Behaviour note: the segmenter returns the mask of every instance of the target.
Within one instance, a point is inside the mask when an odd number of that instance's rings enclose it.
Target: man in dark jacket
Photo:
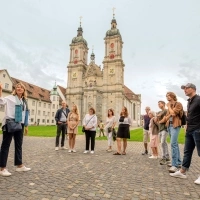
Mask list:
[[[188,171],[191,164],[192,157],[195,146],[196,146],[198,156],[200,156],[200,96],[196,94],[196,87],[193,83],[189,83],[180,87],[185,91],[185,95],[189,97],[188,101],[187,110],[187,114],[186,133],[185,138],[184,155],[182,165],[180,170],[175,172],[176,173],[170,173],[170,176],[178,178],[187,178],[186,173],[186,171]],[[196,184],[200,185],[200,176],[193,182]]]
[[[64,100],[62,103],[62,108],[57,110],[55,117],[57,127],[57,131],[56,140],[55,149],[56,151],[59,150],[59,140],[61,132],[62,132],[61,145],[61,149],[67,149],[64,146],[65,139],[65,135],[67,127],[67,119],[68,113],[71,111],[66,107],[66,103]]]

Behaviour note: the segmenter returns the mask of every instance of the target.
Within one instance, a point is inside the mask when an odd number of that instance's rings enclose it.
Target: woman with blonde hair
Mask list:
[[[72,107],[71,111],[68,115],[67,121],[68,129],[67,127],[67,132],[69,136],[69,151],[68,151],[69,153],[74,152],[75,154],[76,150],[74,149],[76,136],[78,132],[78,126],[80,119],[80,115],[78,110],[77,105],[74,104]]]
[[[156,118],[156,113],[152,111],[149,111],[148,116],[149,114],[150,121],[149,125],[150,141],[150,146],[152,150],[152,156],[148,157],[152,159],[157,159],[158,157],[158,152],[159,138],[158,133],[159,135],[159,129]]]
[[[28,118],[26,110],[27,108],[27,103],[26,101],[27,95],[25,86],[21,83],[17,83],[19,84],[16,84],[15,88],[12,94],[6,97],[2,97],[2,84],[0,84],[0,105],[6,105],[6,109],[5,116],[2,122],[3,138],[1,146],[0,157],[0,175],[5,176],[10,176],[11,174],[6,168],[9,150],[10,145],[12,140],[13,137],[14,139],[15,153],[14,165],[17,166],[16,171],[19,172],[25,172],[31,170],[30,168],[25,167],[25,166],[22,161],[22,147],[23,139],[24,125],[26,125],[28,121]]]
[[[128,114],[128,111],[126,107],[123,107],[121,112],[120,115],[119,122],[118,122],[119,124],[117,134],[117,152],[112,155],[126,155],[127,141],[127,139],[130,139],[130,128],[128,128],[132,125],[132,121]],[[121,151],[121,139],[123,139],[123,150],[121,154]]]

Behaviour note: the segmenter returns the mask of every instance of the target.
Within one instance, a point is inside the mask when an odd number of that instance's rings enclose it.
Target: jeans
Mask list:
[[[91,151],[94,151],[95,143],[95,141],[96,131],[90,131],[86,130],[85,132],[86,142],[86,149],[84,150],[89,150],[90,139],[91,137]]]
[[[188,170],[190,166],[192,157],[193,151],[196,145],[198,156],[200,156],[200,129],[198,129],[190,132],[186,132],[185,139],[184,155],[183,160],[182,167],[184,170]]]
[[[10,145],[13,137],[14,139],[15,152],[14,157],[14,165],[17,166],[22,164],[22,148],[23,138],[24,126],[22,123],[22,129],[21,131],[13,132],[14,133],[7,132],[7,127],[5,132],[4,130],[3,133],[3,137],[0,154],[0,166],[1,168],[5,168],[7,164],[7,162],[9,151]]]
[[[181,161],[179,148],[178,141],[178,136],[180,131],[180,127],[178,127],[174,128],[173,125],[170,125],[168,128],[169,136],[170,136],[171,152],[172,162],[172,166],[179,167],[177,166],[181,165]]]
[[[168,147],[167,140],[168,132],[165,130],[163,130],[160,132],[159,133],[161,145],[162,158],[164,159],[168,159],[169,157]]]
[[[57,130],[56,143],[56,147],[59,147],[59,140],[61,132],[62,132],[61,145],[62,148],[64,145],[65,140],[65,136],[67,125],[64,123],[60,124],[57,125]]]

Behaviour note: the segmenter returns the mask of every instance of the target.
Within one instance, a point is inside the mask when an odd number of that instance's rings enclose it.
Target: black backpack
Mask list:
[[[187,118],[185,112],[183,110],[183,114],[181,118],[180,116],[181,122],[182,125],[186,125]]]

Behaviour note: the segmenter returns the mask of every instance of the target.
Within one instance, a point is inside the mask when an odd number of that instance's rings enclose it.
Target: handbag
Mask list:
[[[108,127],[107,129],[109,134],[112,130],[112,127]]]
[[[20,131],[22,130],[22,126],[20,122],[15,122],[15,120],[13,119],[7,119],[6,122],[7,127],[7,131],[10,133]]]
[[[83,134],[85,132],[85,128],[83,125],[82,130]],[[87,125],[90,121],[92,118],[96,115],[93,115],[93,117],[91,117],[87,124],[85,126],[87,126]]]
[[[113,127],[112,133],[113,141],[115,141],[117,137],[117,134],[115,129]]]

